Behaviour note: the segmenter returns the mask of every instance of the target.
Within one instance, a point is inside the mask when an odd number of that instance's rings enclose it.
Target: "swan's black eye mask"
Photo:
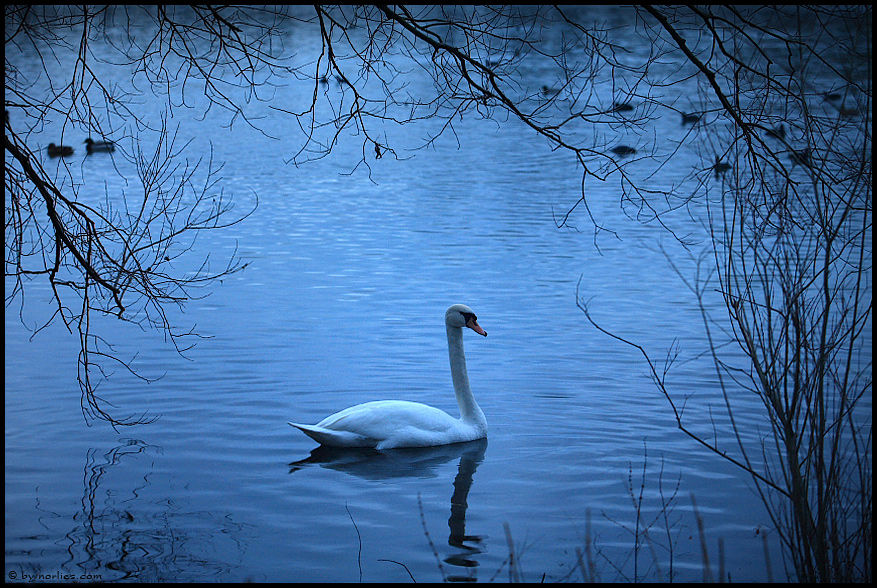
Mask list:
[[[476,315],[470,312],[466,312],[460,311],[461,316],[464,318],[464,325],[479,334],[486,337],[487,333],[478,325]]]

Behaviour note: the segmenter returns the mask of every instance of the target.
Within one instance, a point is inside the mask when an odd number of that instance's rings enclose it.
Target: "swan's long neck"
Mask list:
[[[456,397],[463,421],[487,426],[485,417],[475,400],[470,387],[466,366],[463,344],[462,328],[458,327],[446,326],[447,333],[450,364]]]

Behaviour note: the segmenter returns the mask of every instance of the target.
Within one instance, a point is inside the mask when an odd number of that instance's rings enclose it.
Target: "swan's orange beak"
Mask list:
[[[479,334],[486,337],[487,333],[478,325],[475,318],[470,318],[465,325],[470,328]]]

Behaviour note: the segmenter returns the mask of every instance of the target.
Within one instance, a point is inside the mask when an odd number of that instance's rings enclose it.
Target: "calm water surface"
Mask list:
[[[678,339],[684,360],[669,376],[672,388],[688,400],[695,429],[709,431],[706,407],[720,404],[711,364],[694,358],[704,347],[696,301],[671,269],[659,244],[688,272],[694,264],[666,232],[630,221],[618,211],[619,187],[613,181],[589,185],[591,211],[620,234],[596,237],[583,210],[569,220],[580,232],[554,223],[579,197],[581,184],[564,155],[551,151],[522,126],[465,119],[455,126],[461,145],[449,136],[406,160],[370,159],[370,173],[347,174],[362,153],[355,137],[325,160],[295,168],[283,146],[239,124],[230,132],[213,113],[204,123],[180,117],[181,135],[198,135],[189,150],[194,158],[213,146],[226,191],[244,211],[258,194],[259,208],[243,224],[198,239],[194,252],[220,264],[234,252],[251,264],[172,317],[176,324],[209,336],[181,358],[158,333],[101,324],[126,358],[155,382],[147,383],[118,370],[99,390],[120,414],[161,416],[155,423],[115,431],[102,423],[84,425],[76,373],[77,340],[56,324],[34,337],[21,326],[18,304],[6,309],[6,570],[9,574],[94,574],[104,580],[261,581],[437,581],[443,579],[509,580],[507,523],[524,580],[579,580],[575,552],[591,538],[600,579],[667,578],[701,581],[703,566],[691,497],[696,497],[714,567],[721,538],[727,570],[735,582],[766,579],[762,537],[770,522],[744,474],[701,450],[677,429],[668,405],[649,380],[641,355],[593,330],[575,303],[577,285],[597,320],[660,357]],[[489,337],[465,336],[469,379],[491,426],[488,442],[382,455],[321,452],[286,421],[314,422],[341,408],[376,398],[422,401],[456,414],[442,321],[446,307],[458,301],[472,306]],[[124,186],[108,158],[77,156],[68,162],[85,198]],[[634,549],[635,498],[644,487],[643,518],[651,523],[669,502],[670,539],[658,519],[652,530],[657,567],[646,543]],[[680,181],[705,163],[684,145],[673,167],[658,175],[661,183]],[[26,296],[22,317],[31,326],[43,315],[51,293],[36,281]],[[750,442],[767,430],[754,403],[738,417]],[[669,111],[654,124],[660,136],[684,143],[676,114]],[[426,124],[396,133],[413,144],[431,128]],[[778,546],[769,534],[775,576],[781,573]],[[30,137],[36,146],[50,142],[50,130]],[[278,134],[292,122],[277,116]],[[653,171],[643,162],[633,175]]]

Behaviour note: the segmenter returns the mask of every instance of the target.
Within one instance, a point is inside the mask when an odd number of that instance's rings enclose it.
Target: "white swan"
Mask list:
[[[461,418],[455,419],[442,410],[420,403],[396,400],[373,401],[351,407],[327,417],[315,425],[289,423],[323,445],[338,447],[372,447],[380,450],[401,447],[423,447],[443,445],[485,438],[487,434],[487,422],[471,391],[464,356],[462,328],[467,327],[486,337],[487,333],[478,325],[476,316],[468,306],[456,303],[446,311],[445,318],[452,378]]]

